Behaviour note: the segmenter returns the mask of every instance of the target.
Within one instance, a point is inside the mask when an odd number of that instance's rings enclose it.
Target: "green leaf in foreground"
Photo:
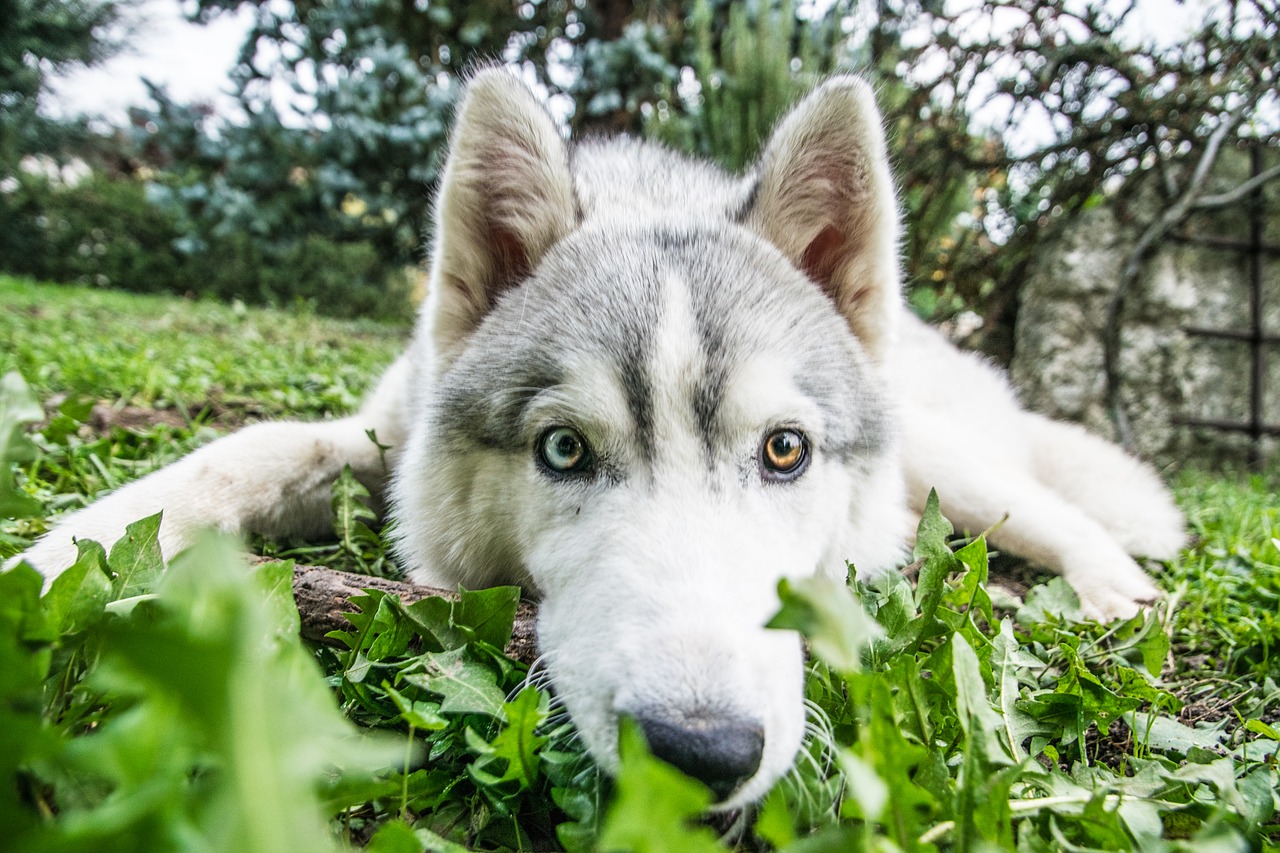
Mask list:
[[[792,581],[785,579],[779,582],[778,592],[783,608],[767,623],[768,628],[797,630],[809,639],[812,649],[817,656],[842,673],[852,673],[861,669],[863,654],[883,632],[879,625],[867,614],[855,592],[846,583],[825,577],[815,577]]]
[[[59,635],[71,633],[83,629],[100,617],[104,606],[111,600],[111,584],[101,546],[91,542],[80,542],[78,560],[52,582],[42,601],[45,612]]]
[[[52,750],[51,733],[43,726],[39,713],[41,687],[49,670],[51,657],[43,642],[52,639],[47,622],[41,611],[39,600],[43,579],[25,563],[0,573],[0,827],[4,827],[5,843],[18,844],[38,827],[36,815],[19,803],[19,773],[24,764]]]
[[[725,850],[708,828],[690,826],[691,820],[704,812],[711,802],[711,794],[708,789],[650,754],[638,726],[632,720],[622,720],[619,732],[620,765],[616,779],[616,795],[606,814],[598,848],[609,853],[721,853]]]
[[[89,677],[93,688],[126,699],[125,711],[107,717],[93,733],[72,741],[54,763],[98,782],[86,789],[100,794],[64,799],[57,820],[27,849],[43,851],[69,845],[100,849],[172,849],[176,837],[208,849],[266,853],[284,850],[331,850],[337,847],[322,806],[321,791],[345,770],[368,773],[395,760],[402,750],[361,736],[341,716],[319,670],[296,636],[281,628],[279,603],[263,600],[273,585],[256,580],[229,540],[209,537],[174,561],[151,602],[104,626],[99,669]]]
[[[45,413],[18,372],[8,372],[0,380],[0,517],[20,517],[36,515],[42,511],[42,505],[33,498],[16,490],[13,484],[10,465],[35,459],[35,447],[25,432],[24,425],[42,420]]]

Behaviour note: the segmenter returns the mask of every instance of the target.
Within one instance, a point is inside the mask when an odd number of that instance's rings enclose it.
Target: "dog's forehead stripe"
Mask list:
[[[636,449],[641,457],[647,462],[652,461],[654,428],[653,419],[653,395],[643,358],[639,353],[651,349],[646,345],[651,339],[647,336],[635,338],[628,342],[637,353],[633,356],[623,355],[617,366],[636,433]]]
[[[725,342],[723,332],[719,324],[714,321],[704,301],[695,308],[695,318],[700,344],[705,355],[704,368],[698,380],[692,403],[696,420],[703,442],[708,468],[713,466],[720,433],[719,411],[728,371]]]

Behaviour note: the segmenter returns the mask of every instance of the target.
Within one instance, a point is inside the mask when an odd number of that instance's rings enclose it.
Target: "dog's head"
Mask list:
[[[776,608],[778,579],[843,572],[846,558],[867,569],[893,562],[902,543],[903,499],[884,365],[898,316],[897,219],[878,116],[866,84],[844,77],[823,84],[779,124],[756,170],[741,179],[638,143],[595,143],[570,149],[537,99],[514,76],[492,69],[471,80],[459,112],[438,207],[431,287],[418,336],[421,373],[411,431],[394,489],[403,559],[422,579],[475,586],[514,581],[540,596],[539,636],[556,688],[592,752],[608,768],[616,759],[618,718],[634,716],[657,754],[708,783],[729,805],[759,798],[791,766],[804,730],[802,647],[796,634],[763,628]]]

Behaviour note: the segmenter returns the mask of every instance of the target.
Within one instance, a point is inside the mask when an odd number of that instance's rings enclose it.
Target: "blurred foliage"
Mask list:
[[[368,310],[369,301],[344,295],[325,274],[353,276],[360,294],[421,260],[458,80],[477,61],[504,61],[547,94],[552,111],[576,133],[623,132],[646,135],[737,169],[748,167],[776,118],[822,76],[851,69],[873,79],[885,113],[906,220],[905,265],[911,303],[924,316],[942,320],[971,308],[988,321],[975,342],[995,352],[1006,350],[1027,265],[1056,226],[1084,206],[1150,189],[1125,215],[1142,219],[1174,204],[1212,131],[1229,121],[1232,138],[1277,146],[1276,85],[1280,70],[1280,17],[1275,0],[1232,0],[1181,13],[1194,22],[1186,38],[1156,42],[1144,34],[1135,1],[985,0],[959,7],[918,0],[816,3],[811,0],[695,0],[678,4],[608,0],[486,0],[482,2],[383,0],[201,0],[187,9],[198,21],[250,7],[254,22],[230,75],[239,109],[221,116],[205,105],[180,104],[155,87],[151,106],[134,111],[129,126],[92,142],[90,162],[148,185],[148,201],[173,223],[172,249],[207,269],[244,256],[247,282],[198,287],[260,300],[312,294],[321,310]],[[315,253],[323,257],[298,275],[295,266]]]
[[[302,298],[336,316],[401,316],[411,278],[400,270],[388,270],[369,243],[332,241],[315,234],[299,234],[295,240],[275,243],[256,240],[251,233],[229,229],[208,235],[198,243],[171,209],[155,202],[160,188],[136,179],[94,173],[82,182],[69,185],[40,176],[20,172],[0,199],[0,218],[11,225],[0,231],[0,269],[45,280],[71,282],[136,291],[201,295],[271,304],[288,304]]]
[[[47,151],[51,143],[63,145],[84,137],[85,129],[79,122],[62,123],[48,120],[37,111],[39,97],[51,76],[70,67],[94,65],[122,48],[118,35],[120,22],[135,0],[0,0],[0,176],[13,167],[23,155]]]

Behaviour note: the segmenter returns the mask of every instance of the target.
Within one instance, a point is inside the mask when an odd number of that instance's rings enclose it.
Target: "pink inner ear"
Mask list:
[[[842,261],[847,255],[847,241],[843,232],[834,225],[827,225],[813,238],[805,249],[801,257],[800,268],[817,283],[834,299],[836,295],[833,286],[835,274]]]
[[[485,289],[490,295],[491,306],[501,294],[529,274],[530,266],[527,252],[523,244],[516,234],[507,228],[493,225],[489,227],[488,242],[492,253],[493,265],[490,281]]]

